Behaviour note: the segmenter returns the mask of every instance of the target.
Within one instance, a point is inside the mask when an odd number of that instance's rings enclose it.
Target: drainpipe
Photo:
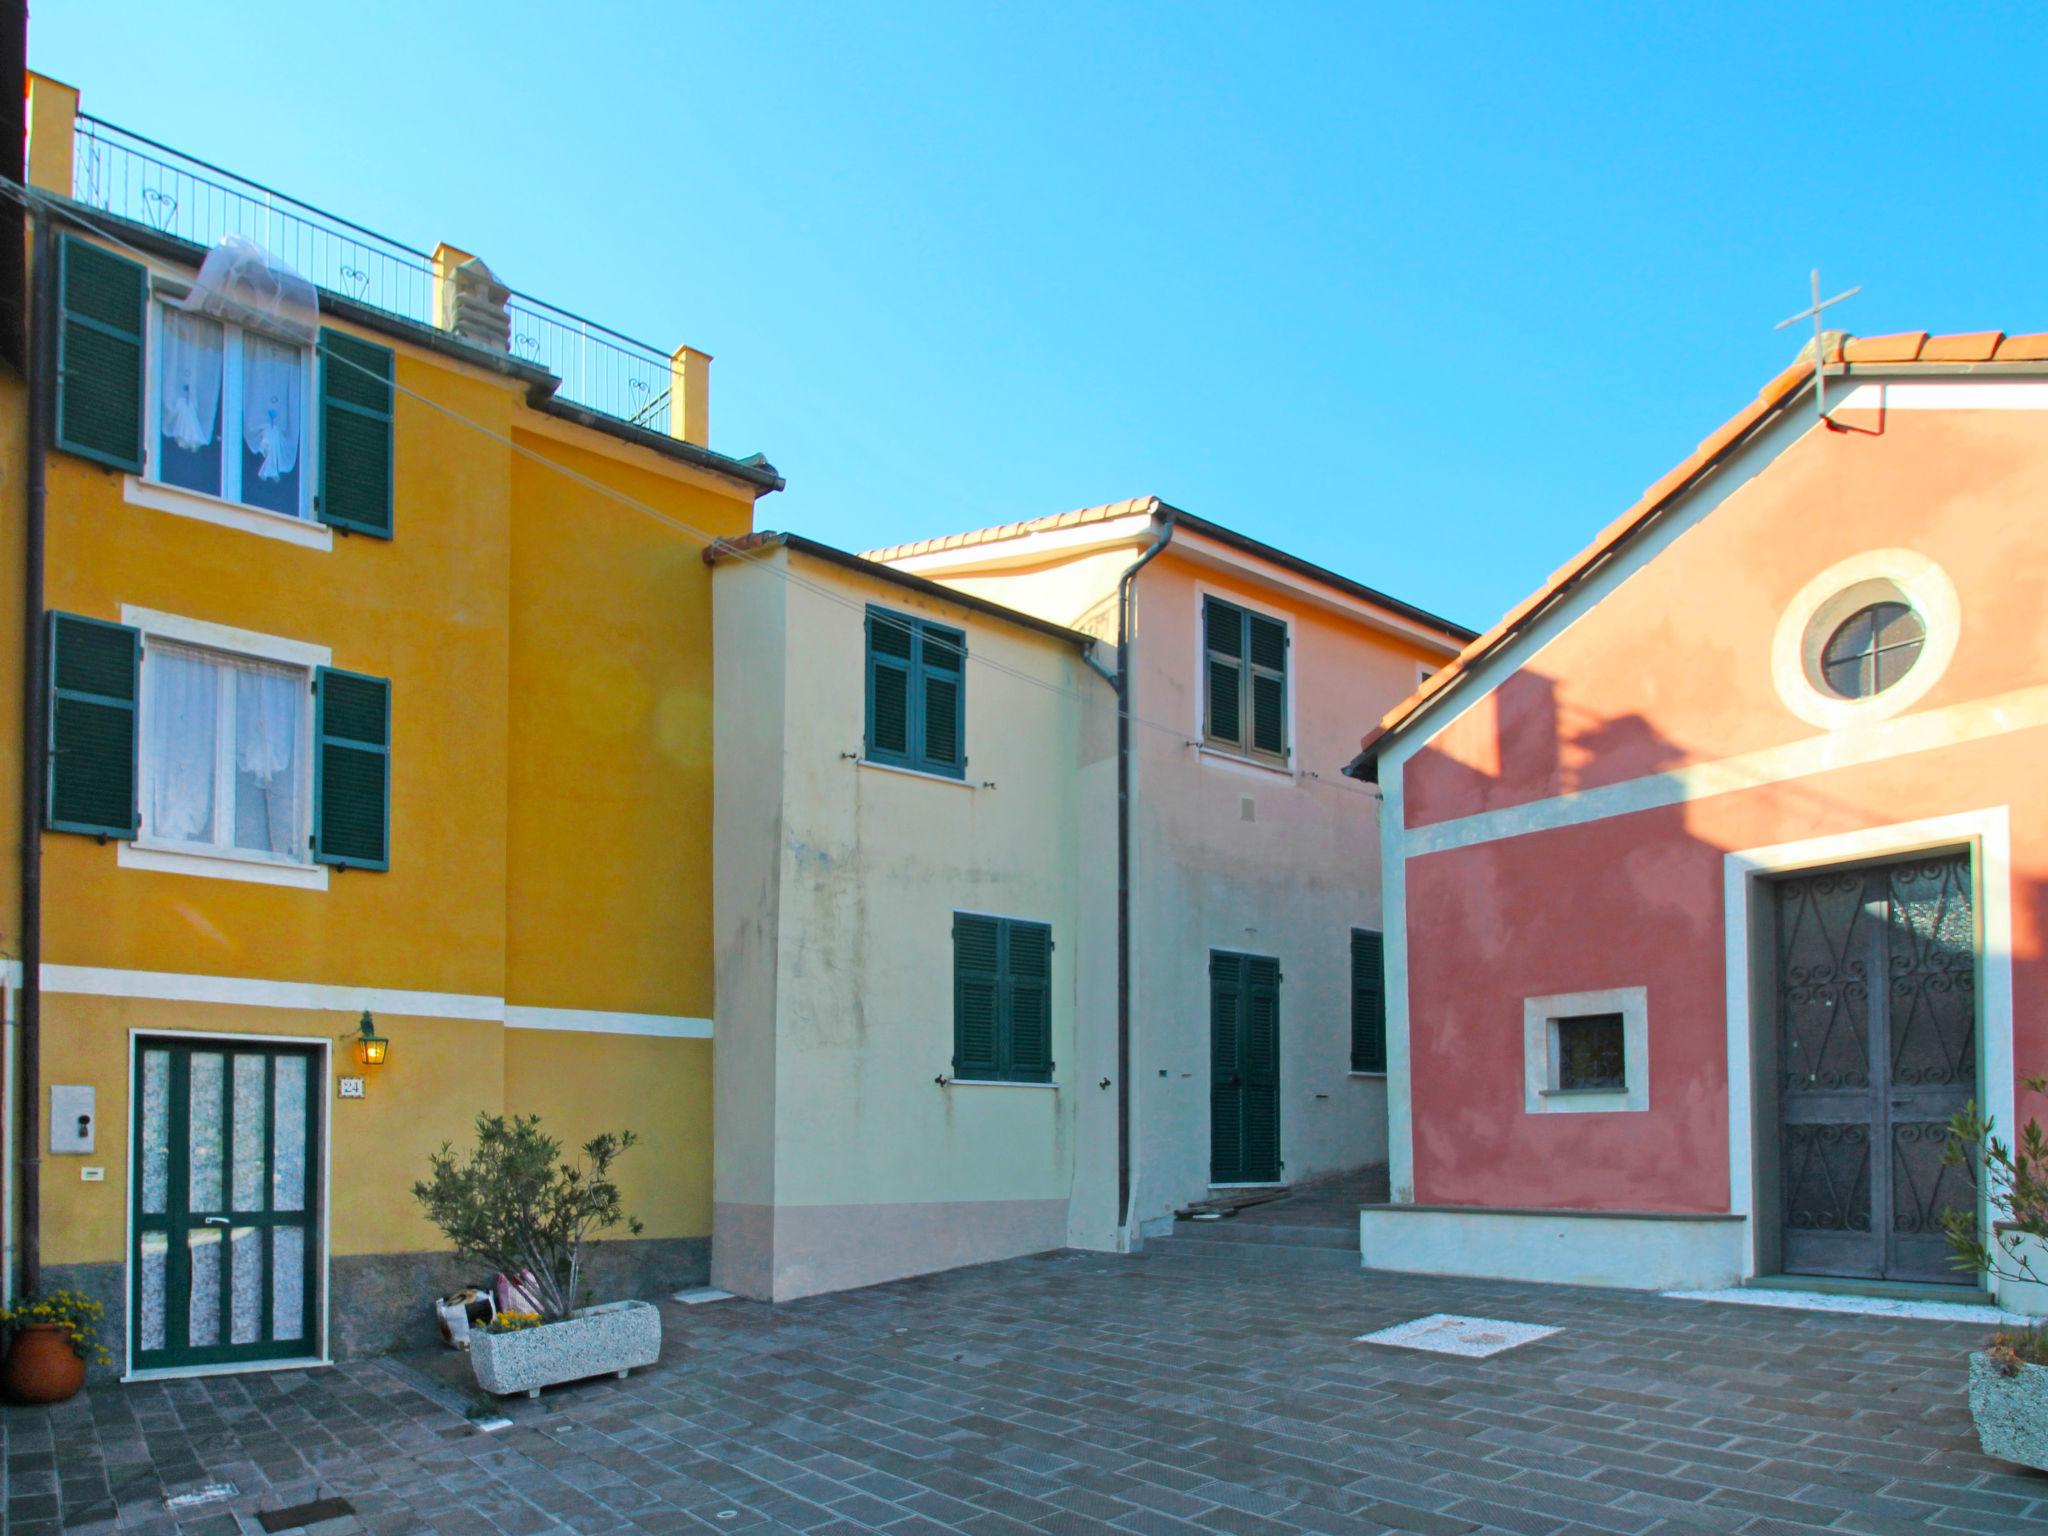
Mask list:
[[[47,787],[47,667],[44,610],[45,458],[50,432],[52,357],[49,295],[55,240],[45,211],[38,203],[32,213],[34,235],[29,309],[28,428],[25,486],[24,696],[21,815],[21,974],[17,1012],[21,1093],[19,1098],[20,1270],[22,1295],[36,1295],[40,1285],[40,1065],[41,831]]]
[[[1127,1231],[1130,1225],[1131,1175],[1131,1081],[1132,1059],[1130,1004],[1131,943],[1130,898],[1131,831],[1130,805],[1131,751],[1131,606],[1134,578],[1168,545],[1175,527],[1175,514],[1168,510],[1153,541],[1120,578],[1118,586],[1116,675],[1114,681],[1118,705],[1117,734],[1117,993],[1118,1227]]]

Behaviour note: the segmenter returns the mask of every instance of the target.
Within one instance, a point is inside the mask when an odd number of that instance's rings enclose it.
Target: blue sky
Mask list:
[[[85,109],[426,248],[443,239],[481,254],[512,284],[666,348],[685,341],[714,353],[713,446],[770,455],[791,487],[760,505],[759,522],[858,548],[1150,492],[1475,626],[1532,588],[1789,361],[1799,342],[1771,325],[1802,305],[1816,263],[1828,290],[1864,285],[1835,322],[1855,332],[2048,329],[2047,117],[2029,97],[2048,44],[2048,11],[2030,7],[1460,5],[529,4],[266,6],[260,22],[211,9],[70,0],[35,7],[30,65],[82,87]]]

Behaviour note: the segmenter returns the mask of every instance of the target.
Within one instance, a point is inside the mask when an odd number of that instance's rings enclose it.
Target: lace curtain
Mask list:
[[[150,788],[144,831],[151,837],[212,847],[228,846],[294,860],[300,858],[301,740],[306,678],[302,672],[238,659],[152,645],[147,657],[143,744]],[[216,799],[224,765],[230,798],[226,827],[221,825]],[[223,729],[232,729],[232,743],[223,743]],[[222,764],[224,745],[232,756]]]
[[[271,482],[291,473],[297,464],[301,437],[303,354],[300,348],[249,331],[243,333],[243,430],[247,450],[259,458],[258,477]]]
[[[214,440],[222,387],[223,331],[219,322],[167,307],[163,315],[160,384],[160,424],[162,437],[188,452],[208,447]]]

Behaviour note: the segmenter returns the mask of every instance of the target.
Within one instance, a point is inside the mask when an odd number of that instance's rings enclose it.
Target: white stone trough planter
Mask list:
[[[609,1373],[622,1378],[632,1369],[655,1364],[661,1349],[661,1315],[656,1305],[631,1300],[583,1308],[567,1319],[500,1335],[478,1330],[471,1334],[470,1360],[479,1385],[490,1394],[501,1396],[523,1392],[537,1398],[543,1387]]]
[[[2048,1472],[2048,1366],[2022,1364],[2016,1377],[2002,1374],[1984,1352],[1971,1354],[1968,1398],[1982,1450],[1988,1456]]]

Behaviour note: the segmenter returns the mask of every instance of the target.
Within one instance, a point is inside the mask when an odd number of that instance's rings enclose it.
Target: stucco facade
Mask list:
[[[1076,1150],[1084,1135],[1100,1146],[1111,1099],[1098,1084],[1113,995],[1099,937],[1107,915],[1089,873],[1109,822],[1108,689],[1082,662],[1086,638],[994,613],[773,535],[716,554],[716,752],[715,913],[718,972],[717,1141],[713,1281],[743,1295],[779,1300],[1069,1245],[1075,1210],[1108,1205],[1099,1155]],[[963,912],[1045,924],[1051,931],[1049,1082],[961,1082],[955,1063],[954,923]],[[874,762],[864,744],[865,621],[870,605],[965,635],[964,773],[954,778]]]
[[[1176,1211],[1208,1196],[1213,1180],[1211,957],[1239,953],[1278,961],[1278,1183],[1383,1163],[1387,1155],[1384,1074],[1351,1071],[1351,931],[1381,929],[1374,796],[1339,772],[1354,749],[1356,719],[1385,710],[1452,654],[1469,632],[1150,499],[874,553],[895,567],[1102,637],[1105,658],[1114,658],[1119,580],[1164,533],[1167,541],[1133,580],[1127,633],[1131,671],[1131,1171],[1125,1227],[1138,1235],[1167,1231]],[[1204,611],[1210,597],[1279,622],[1288,634],[1285,751],[1278,756],[1220,747],[1205,739]],[[1104,844],[1099,877],[1114,883],[1113,849]]]
[[[1942,1209],[1976,1204],[1929,1161],[1946,1116],[1933,1085],[1988,1107],[2002,1131],[2048,1107],[2020,1087],[2048,1058],[2048,805],[2039,783],[2048,636],[2032,576],[2048,559],[2037,503],[2048,486],[2048,424],[2037,362],[1978,371],[1946,364],[1989,361],[1999,338],[1961,338],[1858,362],[1889,342],[1850,344],[1847,388],[1835,381],[1831,426],[1815,421],[1809,359],[1461,661],[1432,695],[1397,712],[1367,751],[1384,792],[1394,1206],[1364,1217],[1367,1265],[1637,1285],[1717,1285],[1780,1273],[1974,1282],[1943,1267],[1935,1224]],[[1645,1030],[1626,1067],[1637,1102],[1546,1100],[1527,1006],[1550,996],[1597,998],[1555,1012],[1618,1017],[1624,991],[1640,996]],[[1816,880],[1884,882],[1892,894],[1859,898],[1889,934],[1888,988],[1865,988],[1860,950],[1815,968],[1801,951],[1795,894]],[[1856,699],[1839,694],[1817,667],[1854,610],[1888,602],[1925,630],[1896,683]],[[1797,1104],[1835,1081],[1852,1100],[1890,1095],[1889,1132],[1829,1126],[1828,1196]],[[1911,941],[1954,950],[1930,983],[1914,967],[1904,886],[1945,868],[1957,873],[1941,900],[1956,930]],[[1865,1031],[1836,1028],[1881,989],[1889,997],[1864,1066]],[[2028,1286],[1993,1286],[2008,1305],[2040,1309]],[[1924,1008],[1929,986],[1951,999],[1946,1023]],[[1803,1070],[1809,1050],[1850,1054]]]
[[[57,443],[47,454],[45,605],[139,635],[137,756],[143,789],[163,778],[156,732],[198,729],[153,693],[152,672],[171,656],[226,667],[292,662],[301,692],[329,666],[388,685],[386,867],[339,867],[317,859],[318,806],[261,859],[178,846],[145,792],[134,832],[103,837],[50,829],[41,836],[41,1260],[44,1285],[70,1284],[105,1299],[117,1366],[129,1366],[145,1115],[137,1102],[143,1056],[188,1047],[221,1059],[265,1049],[311,1064],[310,1354],[331,1357],[431,1336],[430,1297],[473,1274],[450,1260],[408,1192],[443,1142],[467,1143],[478,1113],[534,1113],[571,1148],[602,1130],[632,1128],[642,1141],[619,1165],[625,1202],[647,1231],[610,1249],[593,1278],[609,1294],[636,1294],[705,1277],[711,1221],[711,583],[689,529],[740,534],[774,475],[557,402],[545,371],[427,326],[323,294],[319,325],[391,354],[388,538],[266,510],[164,483],[157,412],[145,414],[140,472],[83,457]],[[95,210],[54,214],[55,238],[104,251],[159,310],[189,286],[202,250]],[[97,1121],[91,1150],[52,1148],[55,1088],[91,1089]],[[388,1063],[365,1070],[346,1040],[365,1009],[391,1043]],[[19,455],[23,391],[10,386],[4,451]],[[323,340],[308,349],[306,411],[315,410]],[[6,629],[10,690],[23,672],[19,623]],[[161,322],[152,311],[142,366],[158,377]],[[5,754],[20,778],[19,707],[7,717]],[[71,124],[44,111],[37,131],[68,146]],[[20,928],[8,904],[6,932],[18,995]],[[10,521],[21,527],[23,478],[9,468]],[[303,468],[317,476],[323,443],[309,428]],[[57,195],[71,193],[69,156],[49,168]],[[340,1078],[364,1079],[362,1096],[340,1097]]]

